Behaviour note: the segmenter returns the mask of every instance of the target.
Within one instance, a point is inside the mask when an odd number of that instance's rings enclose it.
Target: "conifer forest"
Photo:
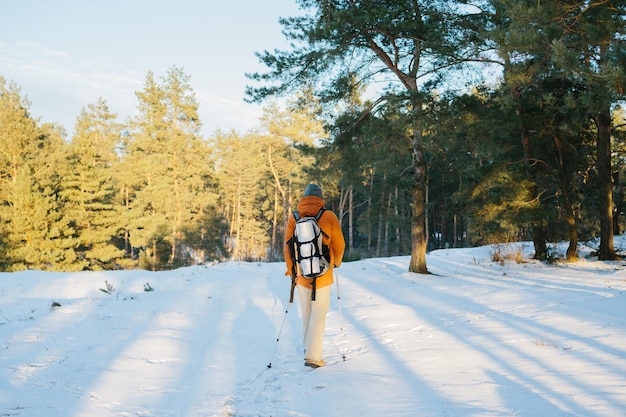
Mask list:
[[[624,106],[626,79],[626,0],[437,0],[297,0],[304,14],[280,19],[286,36],[292,43],[293,49],[258,51],[258,58],[267,70],[248,74],[249,85],[241,98],[264,106],[256,129],[203,134],[191,74],[173,64],[165,74],[147,73],[141,90],[136,92],[136,114],[124,121],[109,110],[106,97],[84,105],[73,126],[44,123],[30,113],[30,102],[17,83],[0,75],[0,271],[31,269],[66,271],[142,268],[157,270],[223,260],[282,261],[285,226],[308,182],[321,184],[327,206],[339,216],[347,243],[345,260],[411,254],[410,271],[428,272],[424,254],[433,249],[532,240],[537,260],[576,260],[579,242],[595,242],[597,259],[615,259],[624,248],[614,247],[613,236],[625,230],[626,130]],[[566,253],[556,253],[554,242],[570,242]]]

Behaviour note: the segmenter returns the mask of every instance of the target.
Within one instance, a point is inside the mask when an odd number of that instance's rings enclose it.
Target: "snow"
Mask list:
[[[290,282],[281,263],[230,262],[163,272],[131,271],[60,273],[33,271],[0,274],[0,416],[45,417],[291,416],[295,417],[370,416],[507,416],[626,416],[626,261],[600,262],[586,256],[576,263],[541,263],[527,259],[532,248],[528,243],[517,246],[527,254],[523,262],[492,263],[492,254],[503,247],[437,250],[426,256],[431,275],[408,274],[409,257],[381,258],[345,263],[337,270],[340,298],[334,285],[323,352],[328,366],[313,370],[303,366],[301,328],[298,303],[288,304]]]

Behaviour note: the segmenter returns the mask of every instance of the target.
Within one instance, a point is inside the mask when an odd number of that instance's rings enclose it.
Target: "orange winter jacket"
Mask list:
[[[323,239],[323,243],[329,246],[330,252],[330,268],[326,273],[316,279],[316,286],[319,288],[333,284],[333,268],[341,265],[345,247],[345,242],[339,221],[335,213],[327,209],[318,220],[319,225],[326,235]],[[324,205],[324,201],[320,197],[314,196],[304,196],[298,204],[297,209],[301,217],[310,216],[315,216]],[[292,213],[289,217],[285,237],[284,253],[287,269],[286,275],[291,276],[293,264],[290,254],[289,240],[291,239],[294,233],[296,220]],[[311,289],[311,280],[298,275],[296,283]]]

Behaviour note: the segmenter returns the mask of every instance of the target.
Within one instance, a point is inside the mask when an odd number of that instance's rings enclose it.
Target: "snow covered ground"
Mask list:
[[[626,415],[626,261],[600,262],[588,258],[572,264],[507,261],[504,265],[490,261],[496,247],[434,251],[427,256],[431,276],[409,274],[407,257],[373,259],[343,264],[338,270],[340,301],[334,286],[325,342],[326,367],[313,370],[303,366],[299,304],[288,305],[289,285],[282,263],[227,263],[162,272],[130,271],[67,273],[24,272],[0,274],[0,416],[41,417],[293,416],[297,417],[356,416],[456,417],[461,416],[596,416],[617,417]]]

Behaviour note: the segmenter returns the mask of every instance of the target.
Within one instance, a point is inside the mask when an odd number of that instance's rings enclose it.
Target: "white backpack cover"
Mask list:
[[[295,259],[299,267],[301,275],[307,278],[315,278],[324,274],[329,270],[330,264],[328,249],[323,243],[323,238],[325,234],[318,224],[319,219],[325,210],[323,207],[316,216],[312,216],[300,217],[299,213],[295,210],[294,214],[296,221],[293,240]]]

